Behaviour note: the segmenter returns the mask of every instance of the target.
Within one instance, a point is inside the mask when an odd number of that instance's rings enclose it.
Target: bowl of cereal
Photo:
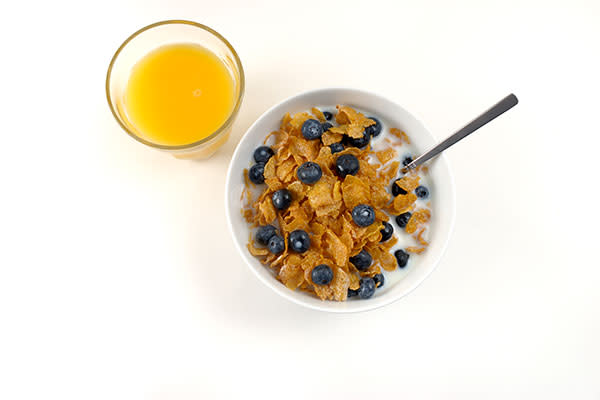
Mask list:
[[[370,310],[391,303],[412,291],[435,269],[449,241],[455,217],[455,197],[453,180],[446,159],[441,156],[407,174],[401,174],[401,167],[436,143],[435,139],[417,119],[397,104],[374,93],[349,88],[328,88],[306,92],[284,100],[267,111],[248,129],[235,149],[227,174],[225,204],[228,223],[235,245],[245,263],[264,284],[288,300],[313,309],[334,312],[354,312]]]

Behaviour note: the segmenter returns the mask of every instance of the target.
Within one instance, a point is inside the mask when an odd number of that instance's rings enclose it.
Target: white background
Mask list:
[[[598,152],[600,5],[597,1],[393,1],[141,1],[106,1],[96,2],[3,2],[1,8],[1,172],[3,192],[0,198],[0,399],[85,399],[314,398],[524,398],[600,399],[600,298]],[[259,282],[241,261],[226,230],[223,200],[225,171],[235,145],[249,125],[271,105],[297,92],[327,86],[349,86],[379,92],[413,112],[440,140],[511,91],[517,94],[521,104],[447,153],[457,185],[457,223],[449,248],[438,269],[417,290],[397,303],[375,311],[352,315],[331,315],[305,309],[278,297]],[[122,132],[108,110],[104,92],[105,72],[113,52],[128,35],[148,23],[171,18],[192,19],[215,28],[234,44],[243,62],[248,80],[245,100],[231,139],[215,157],[205,162],[182,162],[140,145]]]

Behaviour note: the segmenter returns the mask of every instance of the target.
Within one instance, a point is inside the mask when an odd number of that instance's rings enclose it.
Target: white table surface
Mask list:
[[[0,288],[0,399],[66,399],[335,398],[447,398],[600,399],[600,298],[598,154],[600,4],[596,1],[401,2],[359,1],[108,1],[96,2],[8,2],[2,5],[2,158]],[[331,315],[302,308],[273,294],[252,275],[236,253],[226,228],[223,200],[225,170],[235,145],[247,127],[271,105],[297,92],[326,86],[350,86],[379,92],[416,114],[440,140],[511,91],[519,95],[520,105],[448,153],[457,188],[457,224],[447,252],[437,270],[416,291],[395,304],[365,314]],[[105,72],[113,52],[130,33],[151,22],[172,18],[194,19],[222,32],[238,50],[246,71],[247,92],[232,138],[214,158],[203,162],[182,162],[138,144],[121,131],[108,110],[104,92]]]

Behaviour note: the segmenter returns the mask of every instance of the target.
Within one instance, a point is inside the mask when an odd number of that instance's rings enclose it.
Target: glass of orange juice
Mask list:
[[[108,69],[106,81],[106,94],[111,111],[123,129],[136,140],[151,147],[165,151],[180,159],[198,159],[210,157],[229,137],[232,125],[241,105],[244,92],[244,74],[241,62],[236,52],[227,40],[213,29],[195,22],[183,20],[169,20],[152,24],[139,30],[126,39],[113,56]]]

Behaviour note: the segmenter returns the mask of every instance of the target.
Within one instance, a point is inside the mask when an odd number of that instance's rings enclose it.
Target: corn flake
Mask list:
[[[277,215],[271,199],[267,197],[267,198],[263,199],[259,206],[259,211],[264,217],[264,223],[266,224],[270,224],[275,220]]]
[[[425,251],[426,248],[424,247],[418,247],[410,246],[405,249],[407,253],[414,253],[419,254]]]
[[[334,184],[330,180],[322,179],[315,183],[312,187],[308,193],[308,200],[312,208],[316,210],[318,208],[332,205],[334,202],[333,196],[333,192]]]
[[[410,174],[412,175],[407,175],[401,178],[397,181],[394,183],[398,186],[408,192],[412,191],[419,186],[420,177],[419,176],[415,174]]]
[[[422,236],[426,229],[422,227],[415,237],[418,243],[424,246],[426,246],[429,244]]]
[[[312,114],[317,117],[319,121],[323,123],[324,121],[325,123],[326,119],[323,113],[318,109],[314,107],[311,110]]]
[[[324,132],[321,138],[323,144],[328,146],[334,143],[336,143],[340,142],[343,138],[343,136],[344,132],[340,132],[336,130],[333,129],[335,128],[330,128],[328,131]]]
[[[387,148],[387,149],[376,152],[376,156],[381,163],[384,164],[393,159],[397,156],[397,152],[392,148]]]
[[[332,259],[333,259],[336,265],[342,266],[346,264],[348,260],[349,254],[349,250],[338,236],[329,229],[325,232],[326,254]]]
[[[391,128],[389,133],[395,136],[400,139],[400,143],[404,142],[408,144],[410,144],[411,143],[409,138],[405,132],[400,130],[396,128]]]
[[[289,264],[285,264],[280,270],[278,276],[279,278],[289,289],[294,290],[302,284],[304,280],[304,272],[300,266],[296,265]]]
[[[349,209],[353,208],[359,204],[368,204],[370,199],[370,192],[369,187],[365,181],[360,179],[353,175],[347,175],[341,185],[342,194],[345,206]]]
[[[413,192],[403,195],[401,194],[395,197],[392,203],[392,205],[388,210],[391,214],[396,215],[401,214],[410,210],[417,199],[417,197]]]
[[[414,233],[420,226],[429,221],[431,214],[428,209],[418,209],[413,213],[406,226],[405,231],[409,234]]]
[[[265,256],[269,253],[268,249],[264,248],[259,248],[255,247],[253,242],[251,239],[247,245],[248,248],[250,253],[255,256]]]

